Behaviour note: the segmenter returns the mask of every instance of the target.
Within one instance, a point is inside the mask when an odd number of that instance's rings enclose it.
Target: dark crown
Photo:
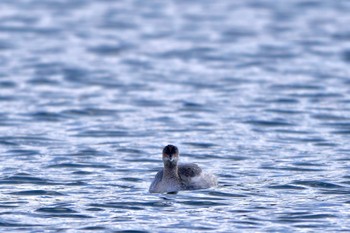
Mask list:
[[[163,154],[171,155],[174,154],[178,154],[178,152],[179,152],[177,147],[172,145],[168,145],[166,146],[165,146],[163,150]]]

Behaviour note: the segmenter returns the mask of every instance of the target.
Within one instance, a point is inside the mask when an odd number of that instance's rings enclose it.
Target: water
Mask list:
[[[350,231],[350,143],[350,58],[349,1],[321,0],[252,1],[176,1],[2,0],[0,6],[0,225],[3,232],[95,232],[127,231],[142,232],[263,232]],[[161,150],[168,142],[179,146],[182,162],[197,162],[202,168],[217,175],[220,185],[213,189],[181,192],[176,195],[148,194],[148,187],[155,174],[161,167]]]

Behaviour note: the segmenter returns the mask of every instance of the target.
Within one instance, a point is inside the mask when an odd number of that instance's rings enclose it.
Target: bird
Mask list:
[[[173,145],[168,145],[164,147],[162,154],[163,165],[163,169],[158,172],[155,177],[149,188],[149,193],[176,193],[182,190],[191,190],[204,189],[216,186],[217,184],[217,180],[215,176],[209,173],[202,172],[202,169],[198,165],[194,163],[178,164],[179,158],[179,151],[177,147]]]

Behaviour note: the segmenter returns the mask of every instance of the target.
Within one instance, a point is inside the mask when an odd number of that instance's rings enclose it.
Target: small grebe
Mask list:
[[[203,189],[212,187],[217,185],[216,177],[210,174],[206,173],[202,173],[202,169],[198,165],[193,163],[187,164],[182,164],[178,165],[177,163],[179,159],[179,152],[177,147],[172,145],[166,145],[163,150],[163,158],[164,168],[156,174],[155,178],[149,188],[149,192],[154,193],[167,193],[176,192],[182,190],[188,190]]]

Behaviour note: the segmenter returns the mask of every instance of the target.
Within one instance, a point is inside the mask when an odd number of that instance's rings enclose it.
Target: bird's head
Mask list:
[[[173,145],[168,145],[164,147],[163,152],[163,162],[165,166],[170,167],[175,167],[177,164],[179,157],[179,152],[177,147]]]

